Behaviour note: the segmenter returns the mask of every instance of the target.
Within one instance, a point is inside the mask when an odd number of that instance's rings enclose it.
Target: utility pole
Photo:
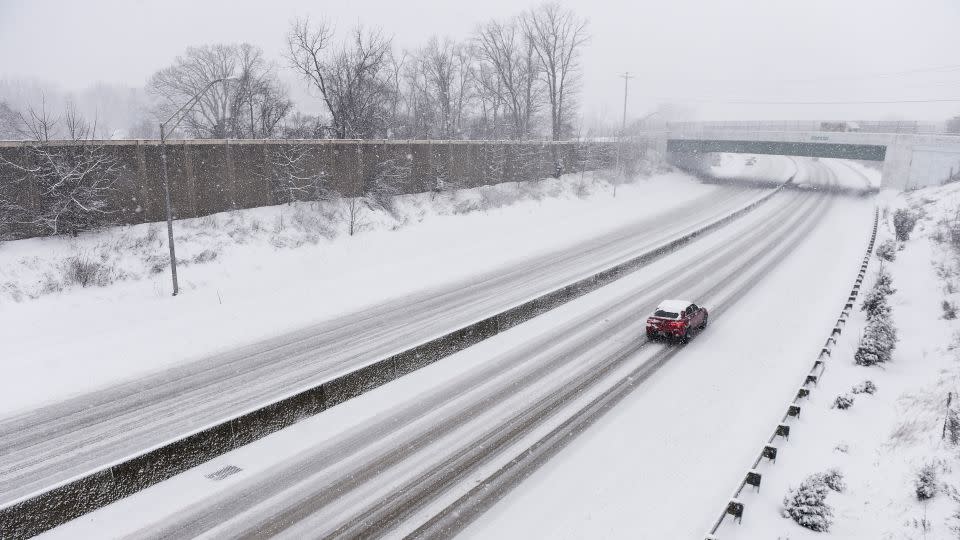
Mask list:
[[[628,84],[629,79],[634,78],[627,72],[618,76],[624,79],[624,91],[623,112],[621,129],[618,138],[617,151],[616,170],[619,175],[621,168],[621,163],[622,143],[623,135],[625,131],[625,126],[627,106]]]
[[[634,78],[627,72],[619,76],[624,79],[624,94],[623,111],[621,133],[625,130],[625,125],[627,106],[628,87],[628,83],[629,79]]]

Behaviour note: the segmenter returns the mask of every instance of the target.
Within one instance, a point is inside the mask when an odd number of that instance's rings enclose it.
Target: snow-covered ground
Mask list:
[[[797,166],[797,159],[803,160],[807,158],[794,158],[789,156],[740,154],[736,153],[717,153],[711,155],[716,161],[710,164],[710,173],[719,178],[728,178],[754,180],[779,181],[785,181],[804,168]]]
[[[953,247],[947,226],[955,226],[960,208],[960,183],[903,193],[882,192],[880,205],[884,210],[877,244],[892,237],[891,213],[895,208],[912,208],[923,216],[894,261],[882,263],[892,275],[895,292],[889,299],[899,339],[890,364],[869,368],[856,365],[853,360],[866,319],[859,304],[833,352],[823,379],[803,406],[801,418],[793,422],[789,442],[781,442],[776,464],[763,463],[763,486],[758,494],[748,487],[740,498],[747,506],[741,526],[726,520],[718,535],[722,539],[784,538],[929,539],[957,538],[960,527],[960,469],[957,465],[958,448],[943,438],[950,394],[956,411],[960,378],[960,320],[946,320],[943,302],[960,305],[960,246]],[[786,490],[797,487],[806,476],[835,468],[843,475],[847,488],[839,493],[829,492],[826,503],[833,509],[833,523],[827,534],[810,531],[779,515]],[[916,497],[916,483],[920,470],[927,465],[935,471],[938,494],[924,503]],[[842,411],[833,407],[834,400],[868,379],[878,387],[875,394],[856,394],[851,408]],[[871,286],[881,261],[874,257],[864,291]],[[717,500],[716,511],[721,511],[724,500]]]
[[[257,519],[276,517],[273,511],[330,491],[316,488],[345,474],[351,483],[357,465],[357,483],[371,474],[367,459],[414,453],[394,468],[374,460],[377,474],[369,487],[349,493],[315,516],[295,514],[306,523],[330,528],[435,461],[462,447],[482,448],[484,440],[472,443],[498,422],[534,404],[573,374],[593,371],[592,364],[619,349],[632,346],[642,332],[643,316],[665,294],[689,292],[700,301],[727,305],[708,328],[622,402],[465,531],[469,537],[582,537],[683,538],[699,536],[742,472],[743,463],[756,451],[756,442],[781,412],[784,398],[810,363],[852,279],[851,270],[866,242],[873,206],[870,199],[786,192],[744,218],[623,279],[455,355],[60,528],[48,536],[65,538],[94,534],[114,536],[135,532],[151,535],[194,530],[157,528],[198,511],[214,536],[243,530]],[[513,367],[497,378],[447,398],[442,407],[431,403],[449,387],[502,364]],[[242,508],[241,491],[249,489],[257,504],[264,489],[274,494],[251,509],[259,518],[218,526],[214,520],[232,519],[232,508]],[[468,418],[444,436],[431,436],[462,404],[478,402],[475,422]],[[640,365],[667,346],[655,345],[627,358],[625,366]],[[243,470],[224,481],[212,481],[204,476],[230,464]],[[417,447],[404,431],[427,432],[426,448]],[[484,478],[490,467],[462,480],[467,487]],[[530,383],[528,370],[539,362],[546,371]],[[753,260],[779,262],[758,277],[752,274],[764,268]],[[730,291],[759,279],[742,298]],[[782,258],[778,250],[799,240],[797,249]],[[492,390],[504,391],[502,401],[484,401]],[[357,433],[366,433],[366,442],[348,444]],[[516,384],[530,384],[521,391],[511,391]],[[325,459],[338,464],[324,469]]]
[[[175,223],[182,295],[171,298],[164,224],[146,224],[81,235],[78,239],[44,238],[0,243],[0,326],[5,334],[2,367],[10,376],[0,379],[0,414],[25,409],[182,364],[411,293],[482,274],[592,238],[722,190],[678,173],[665,173],[618,186],[615,199],[605,180],[566,175],[563,179],[493,186],[450,193],[403,196],[396,199],[392,213],[364,210],[359,234],[347,236],[343,206],[298,204],[225,213]],[[106,286],[63,284],[66,269],[75,259],[97,264]]]
[[[835,187],[854,190],[875,189],[880,187],[882,171],[855,161],[830,158],[817,159],[813,158],[772,155],[761,155],[726,153],[712,154],[714,160],[709,169],[710,173],[719,178],[730,178],[784,181],[792,177],[796,185],[818,185],[823,183],[822,168],[817,163],[825,167],[828,172],[830,183]]]

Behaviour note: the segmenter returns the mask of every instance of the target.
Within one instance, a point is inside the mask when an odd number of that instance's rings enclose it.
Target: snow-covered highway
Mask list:
[[[742,455],[753,451],[777,406],[800,376],[832,311],[868,231],[872,201],[805,191],[785,191],[738,220],[602,288],[437,363],[60,528],[50,536],[92,534],[135,537],[268,536],[306,537],[369,534],[450,534],[461,530],[492,505],[492,510],[464,532],[481,536],[607,536],[606,530],[633,537],[686,537],[697,533],[742,470]],[[424,299],[394,307],[411,326],[399,332],[372,325],[368,332],[389,341],[429,321],[453,317],[470,305],[485,311],[491,293],[516,301],[536,287],[549,288],[642,251],[694,224],[662,217],[652,221],[664,227],[652,236],[639,228],[518,271],[520,284],[488,280],[500,288],[482,289],[451,314]],[[711,308],[712,325],[685,348],[648,342],[642,337],[644,316],[664,297],[686,296]],[[704,221],[758,194],[734,189],[726,201],[694,202]],[[832,182],[837,171],[827,164],[805,161],[810,177]],[[40,429],[13,447],[27,461],[32,447],[51,434]],[[243,470],[217,483],[203,476],[231,464]],[[388,353],[387,345],[353,340],[367,356]],[[538,471],[544,461],[573,440],[572,447]],[[302,378],[305,360],[284,367]],[[210,402],[210,394],[230,395],[218,386],[193,405]],[[237,382],[250,386],[273,368]],[[421,319],[407,306],[426,305]],[[623,399],[622,406],[600,420],[601,414]],[[799,297],[807,303],[803,310],[790,310]],[[569,437],[592,426],[589,437]],[[592,518],[604,513],[602,529]],[[530,481],[507,493],[528,475]]]
[[[762,191],[722,187],[662,214],[637,220],[614,233],[527,260],[523,264],[441,286],[234,351],[0,420],[0,508],[77,478],[283,398],[473,322],[652,249],[724,215],[763,195]]]

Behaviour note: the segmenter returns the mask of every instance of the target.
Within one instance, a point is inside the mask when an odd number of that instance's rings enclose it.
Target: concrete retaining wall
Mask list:
[[[611,167],[615,158],[616,142],[418,141],[331,140],[278,141],[273,140],[183,140],[167,142],[168,170],[175,218],[192,218],[225,211],[278,204],[268,180],[271,170],[269,155],[298,145],[308,152],[303,174],[325,173],[329,188],[345,196],[358,196],[377,177],[380,166],[391,158],[406,164],[410,172],[392,186],[397,193],[416,193],[434,189],[438,176],[455,182],[455,187],[466,188],[502,182],[530,180],[554,175],[553,153],[565,171],[577,170],[586,152],[603,162],[591,164],[598,168]],[[110,222],[117,224],[133,224],[165,220],[159,141],[93,141],[120,160],[122,172],[110,205],[114,211]],[[23,165],[29,157],[28,142],[0,142],[0,158]],[[646,141],[633,140],[623,145],[623,159],[629,172],[647,148]],[[21,177],[0,161],[0,184]],[[18,188],[26,201],[36,186],[28,180]],[[35,235],[33,231],[20,230],[11,232],[20,237]],[[76,145],[68,142],[51,142],[52,147]]]

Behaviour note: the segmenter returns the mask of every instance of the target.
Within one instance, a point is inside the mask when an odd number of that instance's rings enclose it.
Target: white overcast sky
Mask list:
[[[700,118],[732,119],[893,118],[940,119],[960,112],[960,102],[903,104],[784,105],[780,102],[845,102],[960,99],[960,0],[567,0],[563,3],[589,19],[592,40],[583,51],[583,113],[617,119],[621,111],[623,85],[617,74],[627,71],[637,76],[631,80],[628,117],[640,117],[666,101],[692,107]],[[510,16],[537,3],[518,0],[111,0],[0,0],[0,78],[48,81],[66,90],[82,89],[99,81],[141,87],[152,72],[166,65],[190,44],[250,41],[281,63],[286,27],[297,16],[325,17],[343,31],[358,23],[382,28],[399,48],[416,48],[434,33],[463,39],[483,20]],[[288,71],[284,77],[293,88],[301,86]],[[305,109],[316,110],[317,104],[302,104]],[[297,99],[310,99],[299,90]]]

